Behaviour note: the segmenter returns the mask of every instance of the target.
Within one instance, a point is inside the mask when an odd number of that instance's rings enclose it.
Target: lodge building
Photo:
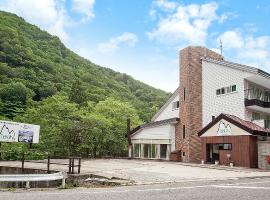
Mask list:
[[[207,163],[212,163],[217,162],[226,165],[233,162],[236,166],[253,167],[258,167],[266,166],[265,159],[270,153],[270,144],[268,140],[270,129],[270,74],[257,68],[226,61],[222,56],[206,48],[189,46],[180,51],[180,59],[179,86],[164,105],[154,116],[150,122],[137,127],[129,132],[130,140],[132,147],[132,156],[135,158],[162,159],[186,162]]]

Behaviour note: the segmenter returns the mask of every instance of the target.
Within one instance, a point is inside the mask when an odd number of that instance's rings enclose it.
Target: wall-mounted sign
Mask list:
[[[1,121],[0,119],[0,142],[19,142],[34,143],[38,143],[39,141],[39,136],[40,126],[38,125],[28,124],[13,122],[5,121]]]
[[[218,132],[217,130],[217,135],[231,135],[232,132],[231,127],[228,123],[227,126],[225,123],[221,121],[219,125]]]

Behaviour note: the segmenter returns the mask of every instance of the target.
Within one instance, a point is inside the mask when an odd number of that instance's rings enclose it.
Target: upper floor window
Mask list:
[[[221,88],[216,90],[216,94],[217,96],[226,94],[233,93],[237,91],[237,86],[236,85],[232,85],[230,86]]]
[[[252,120],[261,120],[262,118],[261,114],[256,112],[253,112],[252,115]]]
[[[174,110],[179,109],[179,101],[176,101],[172,103],[172,109]]]

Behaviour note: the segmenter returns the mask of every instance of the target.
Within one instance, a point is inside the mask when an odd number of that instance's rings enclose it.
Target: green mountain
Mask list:
[[[0,11],[0,116],[4,116],[10,119],[22,114],[28,109],[32,107],[38,106],[40,102],[54,95],[59,94],[69,97],[70,101],[82,106],[87,102],[97,103],[103,101],[109,97],[124,102],[131,104],[142,121],[148,121],[157,110],[166,100],[169,94],[161,90],[152,87],[137,80],[126,74],[120,73],[93,63],[81,57],[65,47],[58,37],[51,35],[35,26],[28,23],[23,19],[13,14]]]

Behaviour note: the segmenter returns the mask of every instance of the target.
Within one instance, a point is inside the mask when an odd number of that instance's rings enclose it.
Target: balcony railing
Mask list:
[[[267,91],[262,89],[256,88],[252,88],[254,89],[246,89],[245,92],[245,99],[248,100],[256,100],[266,103],[270,103],[270,91]]]

